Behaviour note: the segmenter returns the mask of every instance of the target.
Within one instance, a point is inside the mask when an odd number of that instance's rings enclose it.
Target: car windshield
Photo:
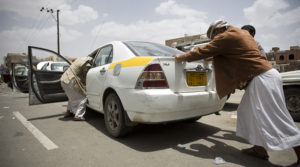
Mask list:
[[[159,44],[147,42],[141,42],[131,41],[129,42],[124,42],[127,47],[137,56],[152,56],[159,57],[163,56],[166,57],[170,57],[175,54],[183,54],[185,53],[181,51],[170,47]]]
[[[17,67],[16,71],[16,75],[23,76],[27,76],[28,74],[28,69],[25,67]]]
[[[68,65],[67,63],[52,63],[51,66],[51,70],[54,71],[63,71],[63,67],[65,66],[69,66]]]

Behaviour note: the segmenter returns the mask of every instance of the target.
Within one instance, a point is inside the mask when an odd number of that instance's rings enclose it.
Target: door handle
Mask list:
[[[100,71],[101,74],[105,73],[106,71],[105,67],[104,69],[103,67]]]

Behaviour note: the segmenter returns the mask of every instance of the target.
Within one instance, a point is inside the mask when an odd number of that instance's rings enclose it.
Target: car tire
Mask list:
[[[104,111],[104,117],[106,130],[108,131],[109,135],[110,135],[114,137],[119,137],[123,136],[128,132],[128,128],[125,123],[124,110],[120,100],[118,96],[114,93],[110,93],[105,100]]]
[[[193,123],[198,121],[201,117],[200,115],[200,117],[196,117],[187,119],[182,122],[186,123]]]
[[[288,88],[284,88],[285,99],[287,108],[291,115],[295,122],[296,121],[300,121],[300,89],[295,87],[286,87]]]

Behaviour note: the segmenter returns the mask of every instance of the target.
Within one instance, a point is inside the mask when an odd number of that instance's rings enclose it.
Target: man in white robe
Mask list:
[[[217,92],[220,98],[225,97],[236,89],[247,88],[238,109],[237,135],[247,139],[254,147],[242,150],[242,152],[267,160],[269,158],[266,150],[274,151],[290,148],[294,148],[298,159],[296,164],[300,164],[300,132],[287,110],[284,98],[281,78],[279,74],[259,51],[257,44],[252,36],[247,32],[238,28],[228,25],[222,19],[211,24],[207,32],[207,36],[212,40],[207,44],[190,51],[183,55],[176,54],[173,57],[180,61],[192,61],[213,58],[213,62],[216,81],[216,86]]]

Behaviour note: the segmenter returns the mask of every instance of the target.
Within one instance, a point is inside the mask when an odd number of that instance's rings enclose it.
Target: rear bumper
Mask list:
[[[124,108],[127,113],[130,120],[134,122],[147,123],[156,123],[179,120],[201,116],[209,114],[214,113],[222,109],[226,101],[226,98],[220,99],[215,91],[204,92],[182,93],[175,93],[168,89],[152,89],[146,90],[126,89],[118,92],[120,98],[122,102]]]

